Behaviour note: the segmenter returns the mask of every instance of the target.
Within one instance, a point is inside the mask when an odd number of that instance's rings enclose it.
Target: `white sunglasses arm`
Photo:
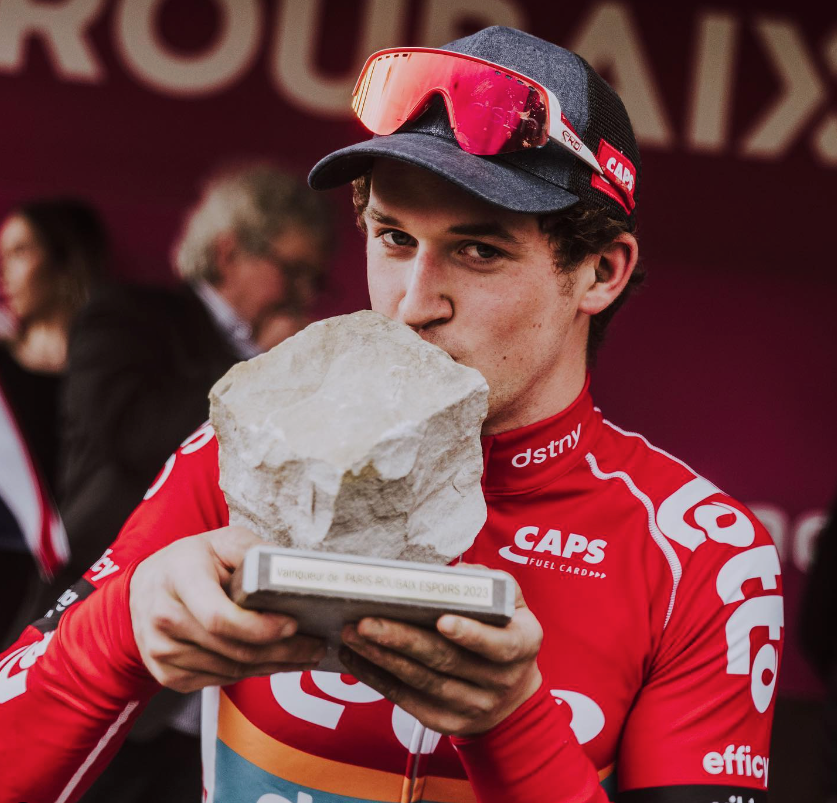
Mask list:
[[[604,177],[604,171],[593,153],[581,140],[563,121],[560,103],[557,98],[550,90],[545,88],[549,101],[549,137],[558,144],[568,150],[587,164],[599,175]]]

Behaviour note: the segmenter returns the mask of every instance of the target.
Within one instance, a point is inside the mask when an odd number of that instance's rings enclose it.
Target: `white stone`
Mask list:
[[[220,446],[221,485],[230,508],[230,523],[246,526],[268,540],[284,546],[372,556],[446,563],[466,550],[473,542],[487,515],[480,484],[483,466],[479,432],[487,410],[488,386],[479,371],[457,364],[446,352],[426,342],[408,327],[373,312],[365,311],[317,322],[260,357],[234,366],[211,390],[211,418]]]

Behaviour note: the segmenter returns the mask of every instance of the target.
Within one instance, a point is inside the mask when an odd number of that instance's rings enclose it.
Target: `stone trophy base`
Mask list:
[[[447,613],[462,615],[489,624],[500,626],[507,624],[514,612],[515,586],[513,578],[505,572],[467,567],[449,566],[321,552],[306,551],[267,545],[252,547],[232,577],[229,592],[232,600],[244,608],[284,613],[298,620],[298,632],[325,638],[329,652],[319,666],[320,670],[345,672],[337,656],[343,625],[370,616],[399,620],[433,629],[439,617]]]

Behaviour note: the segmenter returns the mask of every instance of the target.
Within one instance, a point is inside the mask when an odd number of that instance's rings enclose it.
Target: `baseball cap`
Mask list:
[[[597,157],[605,175],[631,187],[630,206],[586,164],[552,141],[545,146],[493,156],[478,156],[465,152],[457,143],[441,98],[437,98],[419,118],[407,122],[393,134],[378,136],[331,153],[316,164],[309,175],[309,184],[316,190],[330,189],[347,183],[369,171],[375,158],[389,158],[403,161],[431,171],[486,202],[514,212],[541,214],[561,211],[580,201],[605,207],[614,218],[625,220],[630,229],[634,229],[641,168],[639,151],[627,111],[615,91],[579,55],[525,32],[495,25],[451,43],[441,49],[487,60],[530,77],[552,91],[559,100],[564,115],[584,143]]]

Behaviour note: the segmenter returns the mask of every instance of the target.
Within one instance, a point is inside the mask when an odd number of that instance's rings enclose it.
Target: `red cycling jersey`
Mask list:
[[[483,440],[488,521],[462,560],[510,571],[545,631],[538,662],[545,682],[537,694],[488,734],[466,739],[441,737],[351,676],[323,672],[283,673],[204,691],[204,796],[213,803],[358,803],[364,801],[459,803],[647,801],[687,803],[763,803],[769,776],[769,739],[783,622],[779,561],[769,536],[745,508],[671,456],[603,419],[586,390],[570,408],[547,420]],[[130,623],[127,592],[135,565],[173,540],[226,525],[227,508],[218,484],[217,443],[205,424],[172,457],[112,547],[41,621],[30,627],[0,659],[0,801],[38,803],[75,801],[113,754],[145,701],[158,689],[139,658]]]

